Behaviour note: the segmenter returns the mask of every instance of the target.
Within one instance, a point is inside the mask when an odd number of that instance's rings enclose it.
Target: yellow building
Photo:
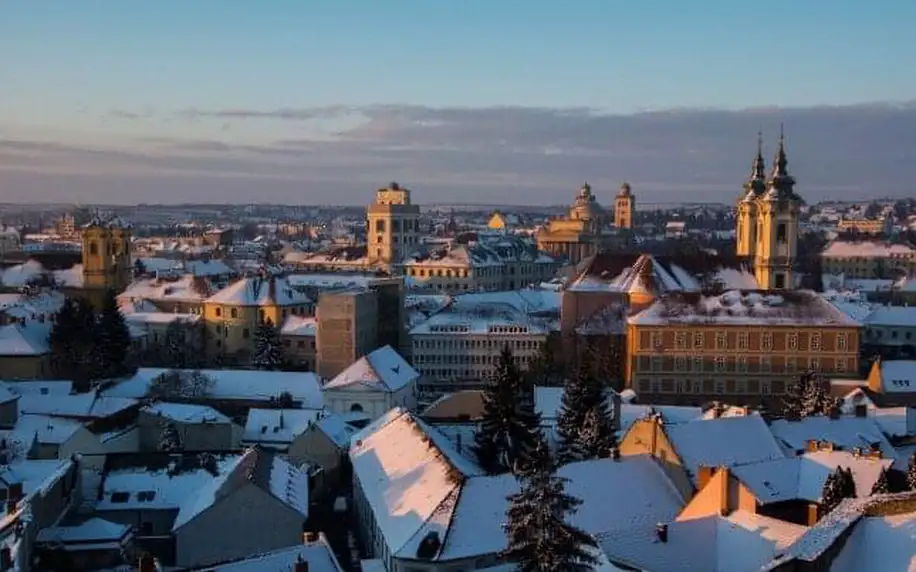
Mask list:
[[[106,220],[96,216],[82,228],[81,238],[82,246],[82,268],[83,280],[82,287],[89,290],[103,290],[112,289],[119,293],[126,288],[130,281],[133,268],[131,257],[131,242],[132,234],[131,225],[116,218]]]
[[[797,256],[797,244],[799,224],[799,214],[802,200],[794,191],[795,180],[788,172],[784,138],[781,134],[778,150],[774,162],[773,170],[768,180],[763,179],[764,166],[760,141],[758,139],[758,152],[754,161],[750,179],[745,184],[745,190],[737,206],[736,251],[739,256],[753,259],[755,275],[760,288],[768,290],[779,289],[790,289],[794,287],[794,266]]]
[[[860,234],[875,235],[882,235],[890,232],[892,226],[889,218],[885,216],[875,218],[844,218],[839,221],[836,228],[840,232],[851,232]]]
[[[419,240],[419,206],[411,204],[411,190],[401,187],[393,181],[388,187],[377,190],[375,200],[367,209],[367,258],[374,264],[386,266],[396,263],[411,249],[417,247]]]
[[[620,229],[632,229],[635,204],[635,196],[632,192],[631,187],[627,182],[623,182],[619,192],[615,199],[615,213],[614,218],[615,226]]]
[[[498,210],[496,210],[491,216],[487,224],[488,228],[495,230],[505,230],[508,225],[507,218],[503,213]]]
[[[569,263],[576,264],[581,260],[597,253],[604,239],[603,230],[608,221],[606,211],[598,204],[589,184],[585,183],[580,190],[569,210],[567,216],[549,220],[546,226],[537,234],[539,249],[557,256],[565,257]]]
[[[237,362],[244,362],[253,352],[256,338],[255,334],[259,326],[268,320],[276,327],[281,327],[289,316],[307,316],[312,314],[313,304],[308,296],[292,288],[285,278],[274,276],[259,276],[240,279],[204,301],[203,312],[206,328],[209,356]]]

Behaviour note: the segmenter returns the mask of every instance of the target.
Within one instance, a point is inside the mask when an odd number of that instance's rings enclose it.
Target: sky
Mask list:
[[[810,199],[912,194],[916,168],[916,74],[908,71],[916,53],[916,40],[906,26],[916,20],[916,2],[872,4],[847,0],[705,0],[699,3],[676,0],[570,0],[306,0],[42,0],[0,0],[0,201],[149,202],[282,202],[298,204],[365,204],[375,188],[394,179],[414,189],[418,202],[566,203],[586,179],[606,201],[624,179],[647,201],[734,200],[762,129],[771,156],[782,123],[801,193]]]

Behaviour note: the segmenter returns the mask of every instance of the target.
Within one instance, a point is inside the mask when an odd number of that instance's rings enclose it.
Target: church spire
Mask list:
[[[788,177],[787,162],[788,164],[785,148],[785,139],[783,127],[781,123],[780,128],[780,136],[778,149],[774,161],[774,165],[772,179]]]
[[[781,124],[780,129],[780,136],[778,148],[774,159],[774,163],[772,173],[768,185],[771,190],[768,192],[775,192],[773,196],[781,198],[792,199],[797,198],[794,191],[795,180],[788,172],[788,163],[785,145],[785,137],[783,128]]]
[[[758,131],[757,149],[757,153],[753,162],[752,167],[751,180],[765,180],[765,163],[763,155],[763,140],[762,131]]]

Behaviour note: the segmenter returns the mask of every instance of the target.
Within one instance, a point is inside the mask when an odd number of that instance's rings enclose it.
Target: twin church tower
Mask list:
[[[795,179],[789,174],[784,136],[782,132],[769,179],[766,175],[762,147],[762,136],[758,135],[758,150],[752,164],[751,174],[737,203],[736,254],[752,262],[756,279],[761,290],[794,289],[793,267],[796,262],[800,207],[803,201],[794,189]]]

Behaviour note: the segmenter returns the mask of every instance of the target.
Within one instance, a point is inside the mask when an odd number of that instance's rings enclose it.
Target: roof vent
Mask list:
[[[656,527],[656,533],[658,541],[662,543],[667,543],[668,539],[668,525],[663,523],[659,523]]]
[[[435,557],[441,545],[441,541],[438,532],[431,531],[422,539],[417,549],[417,558],[429,560]]]

